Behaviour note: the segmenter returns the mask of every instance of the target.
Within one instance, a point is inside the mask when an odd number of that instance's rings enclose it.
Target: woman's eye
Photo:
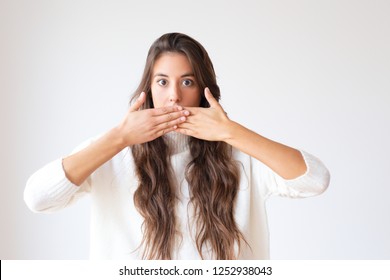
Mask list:
[[[185,86],[188,87],[193,85],[193,81],[191,80],[185,80],[181,83]]]
[[[160,86],[164,86],[167,85],[167,81],[163,79],[159,80],[157,82]]]

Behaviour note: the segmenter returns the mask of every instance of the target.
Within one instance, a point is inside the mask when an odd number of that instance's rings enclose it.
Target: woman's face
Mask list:
[[[155,62],[152,74],[152,82],[151,87],[153,103],[155,108],[179,105],[183,107],[199,107],[201,99],[200,90],[188,59],[184,54],[178,53],[168,52],[162,54]]]

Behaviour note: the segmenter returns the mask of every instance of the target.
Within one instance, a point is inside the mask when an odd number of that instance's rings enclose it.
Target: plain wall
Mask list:
[[[0,259],[87,259],[89,247],[89,202],[88,198],[69,208],[53,214],[33,214],[23,202],[23,191],[28,177],[45,164],[68,153],[83,140],[103,132],[116,125],[125,114],[129,97],[140,80],[148,48],[153,41],[163,33],[177,31],[186,33],[203,43],[213,60],[222,94],[222,103],[230,118],[267,137],[314,154],[326,164],[331,173],[331,186],[323,195],[313,198],[293,200],[274,197],[267,202],[271,241],[271,259],[390,259],[390,190],[389,186],[390,130],[390,35],[390,2],[373,0],[270,1],[56,1],[0,0],[0,122],[1,126],[0,251]]]

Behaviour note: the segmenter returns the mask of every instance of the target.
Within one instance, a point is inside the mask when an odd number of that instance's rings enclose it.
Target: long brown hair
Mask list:
[[[190,137],[189,146],[192,159],[186,168],[185,177],[190,187],[190,203],[194,207],[196,232],[195,241],[200,256],[204,258],[202,249],[211,250],[213,259],[233,259],[237,258],[235,247],[240,248],[241,243],[245,240],[234,219],[234,208],[239,182],[239,169],[232,157],[232,147],[224,142],[212,142]],[[177,230],[175,209],[177,201],[176,188],[170,161],[170,150],[162,136],[152,141],[133,146],[132,151],[139,183],[138,187],[134,195],[135,206],[144,218],[143,228],[144,234],[142,244],[144,248],[144,258],[151,259],[172,259],[172,252],[179,234]],[[151,78],[154,64],[161,54],[168,52],[174,52],[186,55],[192,67],[196,81],[199,86],[201,98],[200,107],[210,107],[202,91],[205,87],[209,88],[216,100],[220,100],[220,91],[216,81],[216,77],[212,63],[206,51],[201,44],[189,36],[179,33],[169,33],[160,37],[154,42],[149,50],[142,79],[139,86],[133,96],[132,100],[138,97],[141,92],[145,92],[147,96],[146,101],[140,109],[154,108],[151,92]]]

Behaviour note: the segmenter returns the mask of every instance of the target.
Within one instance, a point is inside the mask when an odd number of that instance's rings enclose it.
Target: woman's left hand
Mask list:
[[[191,113],[187,118],[187,121],[179,125],[175,131],[184,134],[197,138],[210,141],[224,141],[229,138],[229,127],[231,122],[222,107],[218,102],[213,96],[208,88],[205,88],[205,96],[210,105],[210,108],[194,107],[186,107],[185,109]]]
[[[185,108],[190,114],[185,122],[178,124],[175,131],[201,139],[211,141],[223,141],[241,151],[257,159],[275,171],[277,174],[285,179],[294,179],[304,174],[307,169],[306,164],[300,151],[290,147],[266,138],[229,119],[221,106],[213,96],[207,87],[205,90],[205,96],[210,105],[210,108],[203,108],[195,107]]]

